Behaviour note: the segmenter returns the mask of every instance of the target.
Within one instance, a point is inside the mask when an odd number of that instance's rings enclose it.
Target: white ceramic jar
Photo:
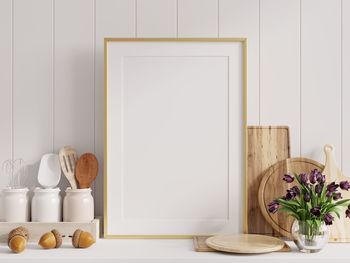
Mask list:
[[[62,205],[60,193],[60,188],[46,189],[36,188],[34,191],[34,195],[32,199],[31,212],[32,210],[31,216],[33,222],[60,222],[62,219]]]
[[[76,189],[66,188],[66,194],[64,199],[63,208],[63,221],[68,222],[91,222],[94,218],[94,201],[91,192],[91,188],[81,189]]]
[[[2,190],[2,205],[3,213],[2,217],[3,221],[8,222],[25,222],[29,221],[29,214],[28,189],[24,188],[16,189],[6,188]]]

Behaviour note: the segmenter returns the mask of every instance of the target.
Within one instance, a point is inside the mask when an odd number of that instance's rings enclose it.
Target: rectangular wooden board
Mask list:
[[[270,235],[275,236],[280,236],[265,220],[260,210],[258,200],[258,192],[261,179],[265,170],[277,162],[290,157],[289,126],[248,126],[248,138],[247,159],[248,165],[246,183],[246,196],[247,200],[246,207],[245,233]]]

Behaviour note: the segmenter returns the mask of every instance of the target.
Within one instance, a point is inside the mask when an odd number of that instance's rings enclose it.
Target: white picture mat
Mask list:
[[[242,155],[243,151],[242,56],[242,42],[141,42],[136,41],[122,42],[107,42],[107,163],[106,177],[107,181],[106,202],[106,235],[188,235],[224,232],[238,232],[241,228],[243,207],[239,189],[242,185],[243,174]]]

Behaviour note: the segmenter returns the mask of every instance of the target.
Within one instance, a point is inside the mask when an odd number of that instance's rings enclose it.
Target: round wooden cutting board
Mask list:
[[[237,234],[235,235],[220,235],[211,237],[206,240],[206,244],[210,247],[218,251],[237,253],[251,254],[260,253],[267,253],[281,250],[284,246],[284,241],[274,237],[260,235],[250,234]]]
[[[298,183],[294,182],[289,184],[282,180],[284,175],[288,173],[310,173],[314,168],[323,171],[324,167],[325,166],[313,160],[305,158],[290,158],[285,160],[278,162],[266,170],[261,181],[258,193],[258,199],[260,208],[263,215],[267,222],[277,231],[284,236],[291,239],[291,227],[294,220],[284,212],[278,212],[274,214],[269,213],[267,205],[272,201],[280,197],[285,196],[286,190]]]

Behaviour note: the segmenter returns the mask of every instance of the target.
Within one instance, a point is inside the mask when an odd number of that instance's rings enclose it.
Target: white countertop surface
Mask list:
[[[211,252],[194,252],[192,239],[166,240],[157,239],[153,240],[108,240],[100,239],[95,245],[87,249],[75,249],[70,246],[65,244],[60,249],[44,250],[40,248],[35,244],[28,244],[27,248],[22,254],[15,254],[11,253],[5,243],[0,245],[0,262],[24,262],[28,263],[32,262],[41,263],[39,262],[52,263],[58,262],[63,263],[73,262],[75,263],[82,262],[86,263],[91,262],[155,262],[170,263],[179,262],[183,263],[192,262],[216,263],[225,262],[244,262],[287,263],[291,262],[295,263],[310,262],[325,262],[330,263],[330,261],[337,263],[350,261],[350,243],[346,244],[341,244],[329,243],[320,253],[307,254],[298,252],[292,242],[287,243],[292,247],[293,252],[278,252],[266,254],[252,255],[242,255]]]

